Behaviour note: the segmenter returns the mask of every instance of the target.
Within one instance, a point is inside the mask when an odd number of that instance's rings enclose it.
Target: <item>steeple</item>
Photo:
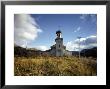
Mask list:
[[[56,56],[63,56],[63,38],[61,38],[61,31],[59,30],[57,31],[56,32],[57,38],[55,39],[56,45]]]
[[[56,30],[57,38],[61,38],[61,31],[59,29],[57,32]]]
[[[72,55],[72,52],[70,52],[66,50],[66,46],[63,45],[63,38],[61,37],[61,33],[62,33],[59,29],[57,32],[56,30],[56,35],[57,37],[55,39],[55,45],[51,46],[51,50],[50,53],[55,56],[60,57],[64,56],[65,55]]]

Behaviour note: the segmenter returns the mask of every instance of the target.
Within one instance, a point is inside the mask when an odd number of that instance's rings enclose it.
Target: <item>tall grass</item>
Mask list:
[[[90,58],[83,58],[79,59],[76,57],[44,57],[40,56],[42,57],[33,57],[35,58],[27,57],[29,58],[23,57],[15,57],[14,68],[14,75],[17,76],[96,76],[97,74],[97,64],[96,60],[94,60]]]

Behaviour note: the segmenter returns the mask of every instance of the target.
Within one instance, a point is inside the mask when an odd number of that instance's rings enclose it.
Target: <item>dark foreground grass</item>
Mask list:
[[[96,76],[97,74],[97,64],[96,60],[94,60],[91,58],[83,58],[79,59],[76,57],[33,57],[35,58],[28,57],[30,58],[22,57],[15,57],[14,64],[14,75],[17,76]]]

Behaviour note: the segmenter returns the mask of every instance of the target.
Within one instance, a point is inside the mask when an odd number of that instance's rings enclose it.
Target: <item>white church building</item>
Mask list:
[[[66,51],[66,46],[63,45],[63,38],[61,36],[62,33],[59,29],[57,32],[56,30],[56,34],[57,36],[55,40],[56,44],[55,43],[52,47],[51,45],[50,53],[49,51],[50,55],[57,56],[71,56],[72,54],[72,52],[67,50]]]

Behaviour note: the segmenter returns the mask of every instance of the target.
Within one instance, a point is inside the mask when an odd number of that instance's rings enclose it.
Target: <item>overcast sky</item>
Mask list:
[[[51,47],[54,43],[55,45],[56,32],[57,30],[61,30],[62,32],[62,37],[67,50],[73,51],[74,50],[78,50],[78,47],[79,41],[77,37],[81,37],[80,42],[80,49],[96,47],[97,45],[97,15],[95,14],[15,14],[14,17],[14,40],[15,44],[16,44],[23,47],[36,48],[41,50],[45,50],[50,49],[50,45]]]

